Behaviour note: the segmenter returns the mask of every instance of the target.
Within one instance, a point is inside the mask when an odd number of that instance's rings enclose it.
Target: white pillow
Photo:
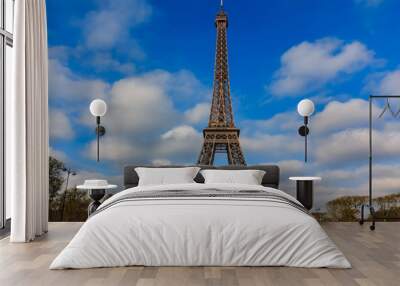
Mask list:
[[[194,179],[201,168],[197,167],[193,167],[171,168],[156,168],[136,167],[135,170],[139,176],[139,180],[138,185],[141,186],[154,185],[175,184],[194,183]]]
[[[200,172],[204,178],[206,184],[211,183],[225,183],[242,184],[257,185],[261,185],[263,178],[265,174],[265,171],[259,170],[221,170],[207,169]]]

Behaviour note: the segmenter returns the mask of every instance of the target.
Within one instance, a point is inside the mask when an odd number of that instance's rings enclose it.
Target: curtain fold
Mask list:
[[[48,155],[49,151],[48,144],[48,64],[46,6],[45,0],[17,0],[15,4],[15,25],[14,52],[13,93],[10,99],[11,109],[7,118],[10,135],[7,139],[6,146],[8,157],[5,162],[10,169],[8,181],[11,189],[11,231],[10,242],[28,242],[48,231]]]

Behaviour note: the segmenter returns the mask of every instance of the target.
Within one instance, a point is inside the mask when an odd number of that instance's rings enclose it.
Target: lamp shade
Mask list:
[[[314,112],[315,108],[314,104],[311,100],[307,99],[303,99],[305,100],[301,100],[298,105],[297,108],[298,113],[302,116],[305,117],[311,116]]]
[[[98,99],[96,99],[92,101],[90,105],[90,111],[92,115],[96,117],[101,116],[99,117],[104,116],[107,110],[107,105],[104,100]]]

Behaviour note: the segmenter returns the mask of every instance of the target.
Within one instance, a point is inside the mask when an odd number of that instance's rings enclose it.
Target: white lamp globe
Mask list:
[[[90,105],[90,111],[93,116],[98,117],[104,116],[107,110],[107,105],[104,100],[98,99],[96,99],[92,101]]]
[[[300,115],[304,117],[306,117],[310,116],[314,113],[315,109],[314,103],[310,100],[309,99],[305,99],[300,101],[297,107],[297,110]]]

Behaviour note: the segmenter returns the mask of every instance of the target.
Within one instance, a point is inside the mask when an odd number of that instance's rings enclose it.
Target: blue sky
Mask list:
[[[365,188],[367,101],[368,94],[400,93],[400,25],[395,25],[400,7],[400,2],[393,0],[367,0],[311,1],[278,0],[274,1],[224,1],[229,20],[228,37],[230,78],[236,125],[242,129],[242,144],[248,163],[279,162],[283,171],[283,187],[293,193],[293,186],[284,180],[287,176],[307,173],[318,174],[326,177],[320,187],[324,192],[320,198],[321,204],[336,195],[363,193]],[[201,144],[201,129],[206,125],[211,94],[215,44],[214,17],[219,8],[219,1],[177,1],[121,0],[65,1],[47,0],[50,70],[51,146],[53,154],[79,171],[76,181],[91,176],[103,176],[121,184],[121,167],[128,163],[192,163],[196,160]],[[378,137],[389,136],[390,140],[378,141],[377,178],[378,188],[382,193],[392,192],[397,183],[398,174],[390,172],[397,163],[393,160],[400,138],[395,132],[394,121],[389,119],[377,125]],[[302,162],[302,140],[296,133],[301,120],[295,112],[297,103],[305,97],[311,98],[317,103],[317,112],[312,120],[311,163],[305,166]],[[99,163],[94,162],[94,120],[89,114],[88,105],[93,98],[103,98],[111,107],[103,121],[108,131],[101,144],[103,160]]]

